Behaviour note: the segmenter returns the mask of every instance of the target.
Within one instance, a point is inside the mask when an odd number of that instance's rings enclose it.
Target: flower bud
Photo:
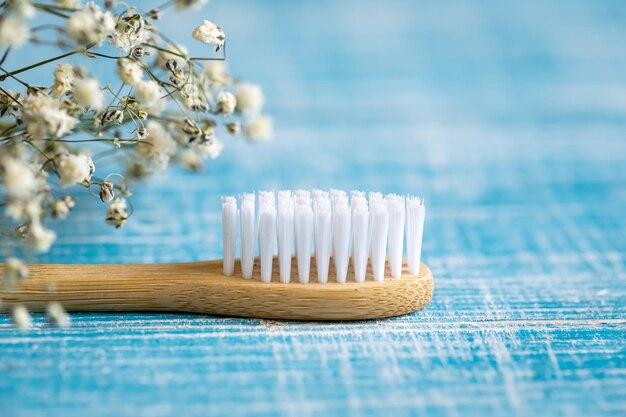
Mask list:
[[[135,58],[139,58],[143,56],[147,56],[151,54],[142,47],[137,47],[133,49],[133,55]]]
[[[148,16],[154,20],[159,20],[161,19],[163,15],[163,11],[157,8],[154,8],[148,12]]]
[[[104,181],[101,186],[99,194],[101,201],[106,202],[112,201],[115,196],[115,193],[113,188],[113,184],[109,182],[105,181]]]

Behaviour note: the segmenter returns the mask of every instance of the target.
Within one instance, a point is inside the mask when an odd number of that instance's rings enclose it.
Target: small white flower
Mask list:
[[[60,108],[60,104],[58,100],[41,92],[33,94],[29,94],[23,101],[23,119],[27,126],[27,132],[31,135],[33,139],[38,140],[48,136],[53,136],[60,138],[69,133],[79,121]]]
[[[121,227],[125,222],[128,218],[127,207],[126,200],[122,198],[114,198],[112,202],[108,205],[106,216],[106,222],[111,225],[117,228]]]
[[[54,217],[63,219],[66,218],[69,213],[75,205],[75,202],[72,196],[67,195],[61,199],[53,202],[50,208],[52,216]]]
[[[224,32],[220,27],[213,23],[207,20],[203,20],[205,21],[195,29],[192,33],[192,37],[197,40],[206,44],[215,45],[215,50],[219,51],[223,45],[225,40],[225,36]]]
[[[149,115],[159,115],[166,107],[168,102],[166,98],[159,98],[155,103],[150,106],[140,105],[140,109],[145,112]]]
[[[39,185],[36,175],[31,166],[22,160],[10,157],[5,157],[0,162],[0,173],[3,179],[4,187],[6,195],[9,200],[14,199],[27,199],[35,193]]]
[[[135,146],[135,155],[137,159],[149,165],[153,170],[157,171],[165,169],[169,163],[171,157],[175,154],[177,146],[175,141],[169,132],[159,123],[155,121],[149,121],[146,126],[149,132],[149,136],[143,141]]]
[[[210,87],[214,86],[219,88],[230,84],[231,81],[226,64],[222,61],[210,61],[203,69],[200,75],[201,80]]]
[[[67,186],[75,184],[89,183],[93,174],[95,171],[95,167],[90,156],[85,153],[74,154],[66,153],[59,153],[54,158],[54,163],[56,171],[59,175],[61,186]]]
[[[197,146],[201,154],[204,158],[208,157],[211,159],[216,159],[220,155],[222,151],[224,146],[222,142],[216,137],[213,135],[206,140],[200,142]]]
[[[13,257],[8,257],[5,262],[4,281],[4,288],[12,288],[16,285],[23,281],[29,274],[29,270],[27,266],[24,262],[17,258]]]
[[[110,44],[114,46],[124,53],[128,53],[132,49],[144,43],[150,39],[152,35],[152,29],[149,23],[139,15],[135,14],[118,19],[117,23],[114,31],[109,40]]]
[[[93,78],[89,78],[76,81],[74,85],[73,96],[76,102],[86,108],[91,109],[97,112],[103,109],[105,104],[104,101],[104,94],[97,79]]]
[[[162,94],[161,89],[159,85],[156,81],[152,80],[139,81],[135,86],[135,97],[140,104],[149,107],[155,105],[161,96]]]
[[[236,100],[235,96],[231,93],[226,91],[223,91],[218,94],[217,98],[216,109],[221,115],[227,116],[233,113],[235,109],[236,105]]]
[[[57,302],[52,302],[47,305],[46,312],[48,323],[53,326],[61,328],[68,328],[71,322],[70,316],[66,312],[62,305]]]
[[[17,329],[24,331],[24,330],[28,330],[32,328],[32,321],[31,316],[26,307],[20,304],[12,308],[12,320]]]
[[[198,10],[208,2],[208,0],[175,0],[174,3],[177,10],[184,10],[189,9]]]
[[[84,45],[93,44],[101,45],[104,40],[114,31],[116,25],[113,16],[110,12],[103,12],[100,7],[89,1],[83,9],[74,13],[67,21],[67,33],[77,42]]]
[[[11,48],[15,49],[24,45],[30,36],[30,31],[27,25],[23,19],[16,16],[6,17],[0,18],[0,47],[5,48]]]
[[[201,96],[200,91],[197,85],[189,83],[183,86],[180,90],[179,94],[182,100],[184,106],[191,110],[201,112],[205,112],[210,109],[209,105],[205,98]]]
[[[29,226],[27,235],[26,236],[26,242],[34,249],[39,252],[44,252],[48,251],[50,247],[57,237],[53,230],[45,229],[39,220],[31,222]]]
[[[262,89],[258,85],[246,83],[242,83],[237,85],[235,93],[236,101],[236,109],[237,111],[247,115],[254,115],[259,114],[263,107],[265,100]]]
[[[246,122],[243,127],[244,134],[250,139],[254,141],[262,141],[271,139],[273,135],[273,122],[271,118],[267,116],[258,116]]]
[[[179,156],[179,160],[182,166],[186,168],[194,171],[198,171],[202,169],[203,165],[203,158],[195,150],[191,148],[186,148]]]
[[[171,59],[177,62],[179,67],[183,67],[186,63],[185,59],[179,56],[180,54],[187,56],[188,54],[188,50],[185,46],[178,44],[169,44],[164,48],[166,51],[159,50],[156,57],[156,61],[155,65],[161,68],[166,68],[167,61]]]
[[[66,63],[62,63],[57,65],[54,72],[55,79],[55,83],[52,87],[52,92],[53,96],[58,97],[71,91],[75,78],[75,74],[73,69],[71,65]]]
[[[137,63],[131,60],[126,58],[122,58],[117,61],[117,69],[118,75],[123,82],[130,85],[134,85],[141,81],[143,77],[143,70],[141,66]]]
[[[14,220],[31,222],[40,221],[42,211],[40,198],[36,197],[29,200],[21,200],[17,199],[9,201],[6,207],[5,212],[6,215]]]
[[[11,11],[21,18],[26,19],[30,19],[34,17],[36,12],[35,8],[29,0],[13,0],[8,3],[8,7],[12,10]]]

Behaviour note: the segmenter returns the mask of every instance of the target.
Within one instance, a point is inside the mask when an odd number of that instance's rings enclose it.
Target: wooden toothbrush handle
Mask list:
[[[283,319],[330,320],[350,320],[380,318],[401,315],[423,308],[431,299],[434,287],[431,271],[423,263],[419,275],[412,276],[406,271],[401,279],[387,279],[383,282],[374,282],[369,275],[365,283],[319,284],[315,282],[315,261],[311,262],[311,284],[301,284],[292,281],[297,280],[294,258],[291,284],[278,283],[277,271],[271,283],[263,283],[257,278],[246,280],[239,276],[240,264],[236,261],[235,276],[229,277],[222,276],[222,261],[169,264],[125,264],[98,265],[34,264],[29,266],[30,276],[12,291],[0,289],[0,298],[4,309],[22,303],[32,311],[44,311],[50,301],[59,301],[69,311],[143,311],[184,312],[232,316]],[[254,276],[258,277],[258,259]]]

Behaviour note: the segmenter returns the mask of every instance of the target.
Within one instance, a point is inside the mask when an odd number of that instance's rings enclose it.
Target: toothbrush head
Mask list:
[[[355,307],[376,303],[381,308],[386,305],[394,312],[379,316],[398,315],[419,309],[428,304],[434,289],[432,273],[420,260],[425,211],[424,200],[416,197],[372,192],[353,191],[349,193],[339,190],[321,191],[258,191],[258,205],[255,193],[241,194],[239,208],[235,196],[223,197],[223,241],[224,249],[223,272],[225,276],[240,276],[244,279],[260,283],[277,283],[283,286],[254,287],[272,297],[282,290],[283,300],[297,295],[325,305],[344,303],[351,298]],[[236,262],[237,235],[239,236],[240,260]],[[396,304],[398,300],[406,302],[401,306]],[[406,258],[403,256],[406,240]],[[339,316],[336,311],[331,316]]]

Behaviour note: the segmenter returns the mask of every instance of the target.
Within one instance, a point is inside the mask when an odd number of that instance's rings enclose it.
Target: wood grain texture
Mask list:
[[[231,277],[222,276],[222,260],[178,264],[100,265],[96,264],[76,265],[48,264],[31,265],[29,278],[12,292],[0,292],[0,297],[7,308],[17,304],[23,304],[33,311],[44,311],[48,302],[59,301],[70,311],[152,311],[196,313],[257,318],[315,320],[357,320],[383,318],[407,314],[425,307],[431,299],[434,288],[432,273],[426,265],[422,264],[418,275],[410,275],[405,261],[401,279],[386,278],[383,282],[375,282],[369,270],[364,283],[351,282],[319,284],[313,281],[307,284],[292,282],[288,284],[280,284],[276,259],[271,283],[261,283],[259,276],[259,259],[255,258],[253,279],[247,280],[240,277],[240,261],[236,261],[235,275]],[[312,261],[311,277],[315,277],[316,270]],[[292,270],[296,271],[297,265],[294,257]]]

